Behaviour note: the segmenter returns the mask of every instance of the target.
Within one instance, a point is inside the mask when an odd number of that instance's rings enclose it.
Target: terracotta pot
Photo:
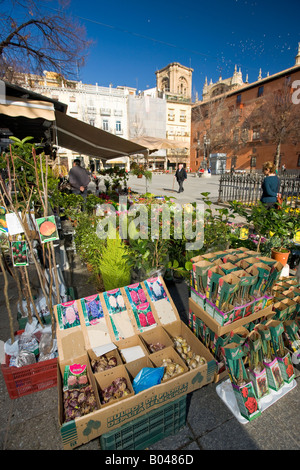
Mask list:
[[[138,174],[137,177],[138,178],[142,178],[142,174]]]
[[[285,252],[277,251],[277,250],[273,248],[271,251],[272,252],[271,257],[277,261],[278,261],[284,266],[287,264],[290,252],[290,251]]]

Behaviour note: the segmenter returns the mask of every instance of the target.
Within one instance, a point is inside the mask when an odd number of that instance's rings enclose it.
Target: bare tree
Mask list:
[[[68,0],[61,0],[61,6],[59,10],[55,10],[50,7],[50,0],[47,7],[41,2],[33,0],[0,0],[0,78],[5,78],[12,81],[15,72],[42,74],[45,69],[60,73],[69,78],[75,77],[79,67],[83,65],[88,48],[92,42],[86,39],[85,29],[64,10],[68,5]]]
[[[256,128],[259,133],[259,139],[263,142],[275,145],[275,153],[274,162],[277,170],[280,162],[281,144],[291,143],[295,144],[300,142],[300,106],[292,103],[292,90],[288,83],[285,82],[282,88],[267,94],[263,97],[258,99],[253,110],[245,120],[244,124],[245,128],[252,129]]]
[[[210,153],[225,152],[228,150],[233,150],[235,146],[235,141],[234,130],[238,124],[239,120],[239,115],[238,111],[234,109],[230,111],[226,103],[226,95],[223,95],[214,100],[211,100],[193,108],[192,111],[192,119],[194,126],[194,133],[195,137],[192,147],[198,151],[202,150],[206,157],[206,163],[208,166],[208,158]],[[204,152],[204,146],[206,147]]]

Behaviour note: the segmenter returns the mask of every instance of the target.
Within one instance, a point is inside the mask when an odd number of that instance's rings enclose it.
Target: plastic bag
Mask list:
[[[28,365],[37,363],[36,362],[36,358],[34,353],[27,350],[21,350],[15,359],[15,366],[18,367],[22,367]]]
[[[141,369],[134,379],[132,384],[135,393],[138,393],[155,385],[160,384],[164,373],[164,367],[152,368],[146,367]]]

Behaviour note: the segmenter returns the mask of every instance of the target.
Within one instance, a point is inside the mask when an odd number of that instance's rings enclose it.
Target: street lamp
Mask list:
[[[204,170],[207,170],[207,148],[210,144],[210,139],[208,138],[207,137],[205,133],[204,138],[204,149],[203,166]]]

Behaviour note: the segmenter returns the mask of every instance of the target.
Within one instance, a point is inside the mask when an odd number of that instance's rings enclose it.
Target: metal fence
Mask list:
[[[222,174],[219,181],[219,195],[218,202],[227,202],[235,200],[247,204],[252,204],[259,201],[263,190],[261,188],[264,175],[256,173],[251,174]],[[283,200],[292,207],[300,207],[300,177],[297,175],[286,175],[284,176],[280,175],[280,191],[283,196]]]

